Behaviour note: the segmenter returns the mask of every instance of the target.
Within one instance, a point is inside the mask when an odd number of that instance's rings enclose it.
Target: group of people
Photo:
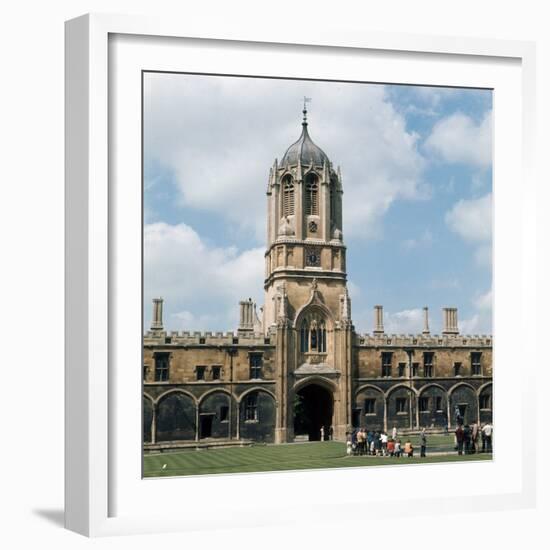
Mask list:
[[[415,449],[409,437],[405,439],[404,446],[397,434],[397,428],[393,427],[390,437],[385,431],[371,430],[364,428],[357,428],[347,434],[347,445],[346,452],[347,456],[380,456],[399,457],[404,456],[413,457]],[[479,453],[492,453],[493,425],[489,422],[480,425],[476,423],[470,425],[458,423],[454,432],[455,448],[459,455]],[[426,457],[427,437],[424,427],[419,434],[420,444],[420,457]]]
[[[397,430],[394,426],[391,437],[384,431],[374,431],[363,428],[359,428],[347,433],[347,456],[386,456],[399,458],[404,455],[408,457],[412,457],[414,453],[414,448],[409,438],[407,438],[403,446],[401,440],[397,436]],[[421,448],[420,456],[426,456],[426,448],[427,438],[424,428],[420,434]]]
[[[459,455],[466,454],[472,454],[480,452],[492,452],[493,425],[490,423],[486,423],[479,426],[476,422],[470,426],[459,424],[455,431],[455,450],[457,450]],[[481,449],[478,443],[481,438]]]

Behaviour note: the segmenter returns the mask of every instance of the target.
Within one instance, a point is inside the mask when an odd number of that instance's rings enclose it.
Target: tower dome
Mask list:
[[[299,164],[308,165],[312,164],[316,166],[322,166],[326,163],[329,164],[329,159],[322,149],[315,144],[310,137],[308,132],[307,111],[304,107],[303,113],[302,130],[300,138],[287,149],[281,160],[281,167],[290,166],[295,166]]]

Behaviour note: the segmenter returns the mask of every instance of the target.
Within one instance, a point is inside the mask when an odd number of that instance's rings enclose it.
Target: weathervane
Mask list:
[[[311,98],[304,96],[303,117],[303,122],[304,124],[307,123],[307,103],[311,102],[312,98]]]

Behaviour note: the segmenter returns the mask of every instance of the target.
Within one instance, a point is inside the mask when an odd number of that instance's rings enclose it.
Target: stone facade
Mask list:
[[[459,334],[457,308],[443,308],[444,328],[441,335],[430,334],[428,310],[424,308],[424,322],[417,335],[391,335],[384,332],[382,306],[375,306],[373,334],[360,335],[354,330],[346,281],[346,248],[343,241],[342,178],[323,151],[310,140],[305,109],[301,136],[271,168],[267,192],[268,205],[265,292],[265,301],[260,317],[252,300],[240,301],[239,327],[235,333],[165,332],[162,319],[162,299],[154,299],[152,328],[144,335],[143,366],[143,428],[145,449],[207,443],[288,442],[298,439],[320,439],[322,426],[326,437],[343,440],[352,427],[411,430],[427,427],[435,430],[453,427],[457,421],[467,423],[492,421],[492,336],[466,336]]]

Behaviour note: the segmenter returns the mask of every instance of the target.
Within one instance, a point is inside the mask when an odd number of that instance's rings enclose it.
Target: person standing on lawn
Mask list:
[[[471,440],[471,452],[473,453],[477,453],[478,451],[479,429],[479,425],[476,423],[474,423],[471,428],[472,429]]]
[[[409,438],[407,440],[405,443],[404,451],[408,458],[409,457],[413,457],[414,448]]]
[[[380,433],[377,431],[375,431],[374,436],[374,455],[378,455],[381,448]]]
[[[358,453],[359,455],[363,455],[364,451],[365,440],[364,439],[364,433],[362,429],[359,429],[357,433],[357,445]]]
[[[426,452],[427,438],[425,430],[423,427],[420,436],[420,441],[421,445],[420,454],[421,457],[426,457]]]
[[[392,439],[395,441],[393,442],[397,441],[397,429],[395,425],[392,429]]]
[[[351,435],[352,449],[354,455],[358,454],[357,453],[357,430],[354,430]]]
[[[387,449],[388,437],[386,433],[387,432],[382,432],[380,436],[381,444],[382,455],[385,456],[387,455]]]
[[[471,429],[469,425],[465,425],[463,430],[464,434],[464,453],[466,454],[470,454],[471,452]]]
[[[486,440],[486,452],[492,452],[492,441],[493,427],[491,423],[486,423],[483,429],[483,430]]]
[[[366,449],[367,455],[371,455],[372,453],[372,446],[374,435],[372,431],[373,430],[369,430],[367,434],[367,442]]]
[[[400,458],[402,453],[401,442],[401,440],[397,440],[395,443],[395,449],[394,453],[397,458]]]
[[[464,442],[464,431],[461,425],[459,424],[456,429],[455,432],[457,446],[458,454],[461,455],[463,454]]]

